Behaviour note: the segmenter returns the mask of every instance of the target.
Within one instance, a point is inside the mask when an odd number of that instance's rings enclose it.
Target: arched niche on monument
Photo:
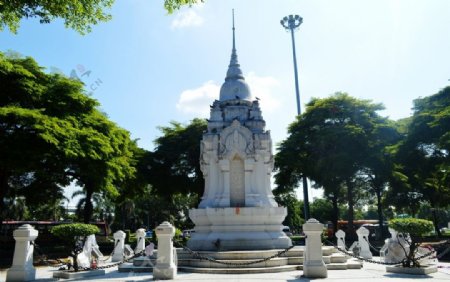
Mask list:
[[[229,170],[227,172],[223,173],[224,183],[229,183],[225,189],[229,193],[230,207],[245,207],[246,205],[245,201],[246,197],[246,183],[247,183],[245,171],[245,161],[253,157],[254,148],[252,133],[249,129],[241,125],[241,124],[238,120],[234,120],[231,125],[223,130],[220,135],[220,145],[221,149],[220,158],[228,165],[224,166]]]
[[[244,164],[244,160],[236,153],[232,159],[231,158],[230,165],[230,207],[245,207],[245,183]]]

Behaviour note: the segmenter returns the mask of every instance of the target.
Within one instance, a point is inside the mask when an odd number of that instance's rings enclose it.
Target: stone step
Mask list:
[[[292,271],[298,270],[300,266],[292,265],[285,265],[283,266],[268,267],[258,268],[202,268],[183,266],[179,266],[178,269],[180,272],[199,273],[222,274],[240,274],[263,273],[272,273]]]
[[[220,252],[201,251],[197,252],[200,256],[208,257],[220,260],[226,260],[259,259],[269,257],[278,253],[284,250],[280,249],[274,250],[247,251],[224,251]],[[303,257],[304,250],[304,246],[296,246],[280,256],[281,257]],[[180,248],[177,251],[177,255],[179,259],[185,259],[194,258],[192,254],[189,252]],[[330,256],[336,252],[336,248],[329,246],[323,246],[322,249],[323,256]]]
[[[178,259],[178,266],[185,266],[201,268],[257,268],[272,267],[288,265],[289,261],[289,258],[273,258],[273,259],[261,262],[249,264],[248,266],[244,264],[248,262],[250,263],[255,260],[216,260],[220,262],[209,261],[207,260],[191,259]],[[223,262],[227,264],[219,263]]]
[[[138,257],[134,259],[133,260],[133,265],[136,266],[151,266],[156,264],[156,257],[152,257],[150,258],[143,256],[142,257]]]
[[[118,271],[121,272],[151,272],[153,271],[153,267],[152,265],[142,266],[136,266],[132,264],[134,263],[124,263],[120,265],[119,264]]]

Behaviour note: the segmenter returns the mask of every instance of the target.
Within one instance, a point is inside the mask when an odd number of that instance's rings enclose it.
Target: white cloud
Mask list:
[[[280,100],[276,97],[277,93],[274,93],[276,89],[279,85],[279,81],[275,78],[271,76],[257,76],[254,72],[250,72],[244,77],[249,85],[252,95],[255,99],[257,96],[260,100],[261,109],[263,113],[269,113],[274,112],[279,109],[281,105]]]
[[[220,85],[215,84],[213,81],[208,81],[198,88],[186,90],[182,92],[178,101],[176,105],[177,109],[186,114],[192,115],[195,117],[202,117],[207,118],[209,115],[209,106],[213,101],[219,97]]]
[[[171,28],[174,29],[196,26],[201,26],[204,22],[204,18],[199,15],[198,13],[198,9],[190,8],[189,9],[178,12],[175,17],[171,24]]]
[[[209,107],[215,99],[219,99],[220,85],[212,81],[208,81],[198,88],[186,90],[182,92],[176,105],[177,109],[183,113],[197,117],[203,117],[205,118],[209,117]],[[260,99],[260,103],[263,114],[274,112],[281,107],[281,102],[277,98],[274,90],[278,87],[280,83],[276,78],[269,76],[257,76],[255,73],[251,72],[245,76],[253,97],[257,97]]]

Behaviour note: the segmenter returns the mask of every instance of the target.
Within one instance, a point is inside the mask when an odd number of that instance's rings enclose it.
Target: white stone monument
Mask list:
[[[303,226],[303,231],[306,236],[304,256],[303,269],[303,276],[310,278],[327,278],[327,269],[323,260],[322,253],[322,248],[321,235],[323,231],[323,226],[320,222],[313,218],[310,218]]]
[[[126,233],[120,230],[116,232],[113,235],[115,242],[115,246],[113,256],[111,260],[113,262],[118,262],[123,261],[124,257],[124,246],[126,235]]]
[[[177,267],[175,263],[175,254],[172,242],[172,239],[175,234],[175,229],[169,222],[165,221],[160,225],[156,228],[155,232],[157,236],[158,240],[158,249],[156,265],[153,269],[153,275],[154,279],[174,279],[177,274]]]
[[[16,242],[14,251],[13,264],[11,268],[7,272],[6,281],[31,281],[35,280],[36,275],[36,271],[33,265],[33,256],[34,246],[30,242],[35,240],[38,236],[38,231],[28,224],[24,224],[17,229],[13,232],[13,236]]]
[[[365,259],[372,259],[372,254],[370,250],[369,242],[368,240],[370,232],[367,228],[363,227],[360,227],[356,232],[358,237],[358,241],[360,249],[360,256]]]
[[[220,251],[231,250],[247,250],[280,249],[286,248],[292,245],[291,241],[282,231],[282,222],[287,214],[286,208],[278,206],[271,191],[271,174],[273,167],[272,143],[269,131],[265,130],[265,122],[262,117],[258,99],[253,100],[238,63],[235,44],[233,23],[233,45],[231,59],[225,80],[220,90],[220,99],[213,102],[207,129],[201,142],[201,151],[200,162],[205,182],[204,193],[198,208],[189,210],[189,216],[195,224],[195,231],[188,242],[188,247],[194,250]]]
[[[142,228],[141,228],[136,231],[136,233],[137,245],[134,251],[135,254],[137,254],[145,250],[145,240],[146,230]]]

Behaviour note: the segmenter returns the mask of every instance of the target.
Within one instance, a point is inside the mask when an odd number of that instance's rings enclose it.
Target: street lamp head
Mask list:
[[[293,30],[299,27],[302,22],[303,18],[298,15],[288,15],[290,16],[285,16],[280,22],[281,25],[287,30]]]

